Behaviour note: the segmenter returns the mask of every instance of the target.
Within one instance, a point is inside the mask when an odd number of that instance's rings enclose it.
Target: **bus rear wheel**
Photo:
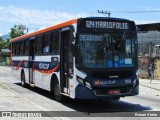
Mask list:
[[[60,87],[57,79],[54,83],[54,92],[53,90],[54,95],[54,99],[59,102],[62,102],[64,99],[64,95],[63,97],[60,93]]]
[[[21,85],[24,87],[26,87],[25,76],[24,72],[22,72],[21,75]]]

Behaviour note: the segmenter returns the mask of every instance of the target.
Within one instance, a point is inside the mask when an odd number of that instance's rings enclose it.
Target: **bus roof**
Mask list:
[[[13,39],[12,38],[12,42],[22,39],[26,39],[25,38],[40,34],[44,32],[48,32],[48,31],[63,27],[76,23],[77,23],[77,19],[73,19],[71,20],[66,22],[60,23],[62,24],[57,24],[57,25],[46,28],[32,32],[33,33],[30,33],[17,37]]]

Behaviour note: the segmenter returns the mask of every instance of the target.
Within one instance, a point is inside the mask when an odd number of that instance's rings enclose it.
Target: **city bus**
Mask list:
[[[139,91],[138,64],[137,50],[138,46],[136,28],[134,21],[129,20],[120,18],[102,17],[87,17],[85,18],[73,19],[47,28],[23,35],[12,40],[12,48],[11,60],[12,72],[17,78],[21,80],[22,86],[30,85],[32,87],[37,87],[51,92],[55,100],[60,101],[67,97],[75,99],[98,100],[113,100],[117,100],[121,97],[138,95]]]

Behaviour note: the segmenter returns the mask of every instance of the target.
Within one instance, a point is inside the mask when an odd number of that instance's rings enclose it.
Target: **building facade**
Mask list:
[[[147,24],[137,25],[137,29],[138,41],[138,49],[139,53],[138,51],[139,54],[137,55],[142,56],[148,56],[146,55],[150,56],[150,54],[155,54],[156,51],[158,54],[158,50],[156,50],[160,48],[158,47],[160,44],[160,23],[155,23],[153,24]]]
[[[149,24],[137,25],[138,44],[138,52],[139,70],[140,72],[139,77],[142,78],[149,78],[149,71],[148,67],[149,63],[153,63],[154,67],[154,79],[160,79],[160,23],[156,23],[152,24]]]

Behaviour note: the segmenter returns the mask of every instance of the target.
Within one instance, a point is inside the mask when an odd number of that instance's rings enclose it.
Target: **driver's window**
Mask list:
[[[126,39],[126,53],[131,55],[131,40],[130,39]],[[131,57],[130,55],[129,57]]]

